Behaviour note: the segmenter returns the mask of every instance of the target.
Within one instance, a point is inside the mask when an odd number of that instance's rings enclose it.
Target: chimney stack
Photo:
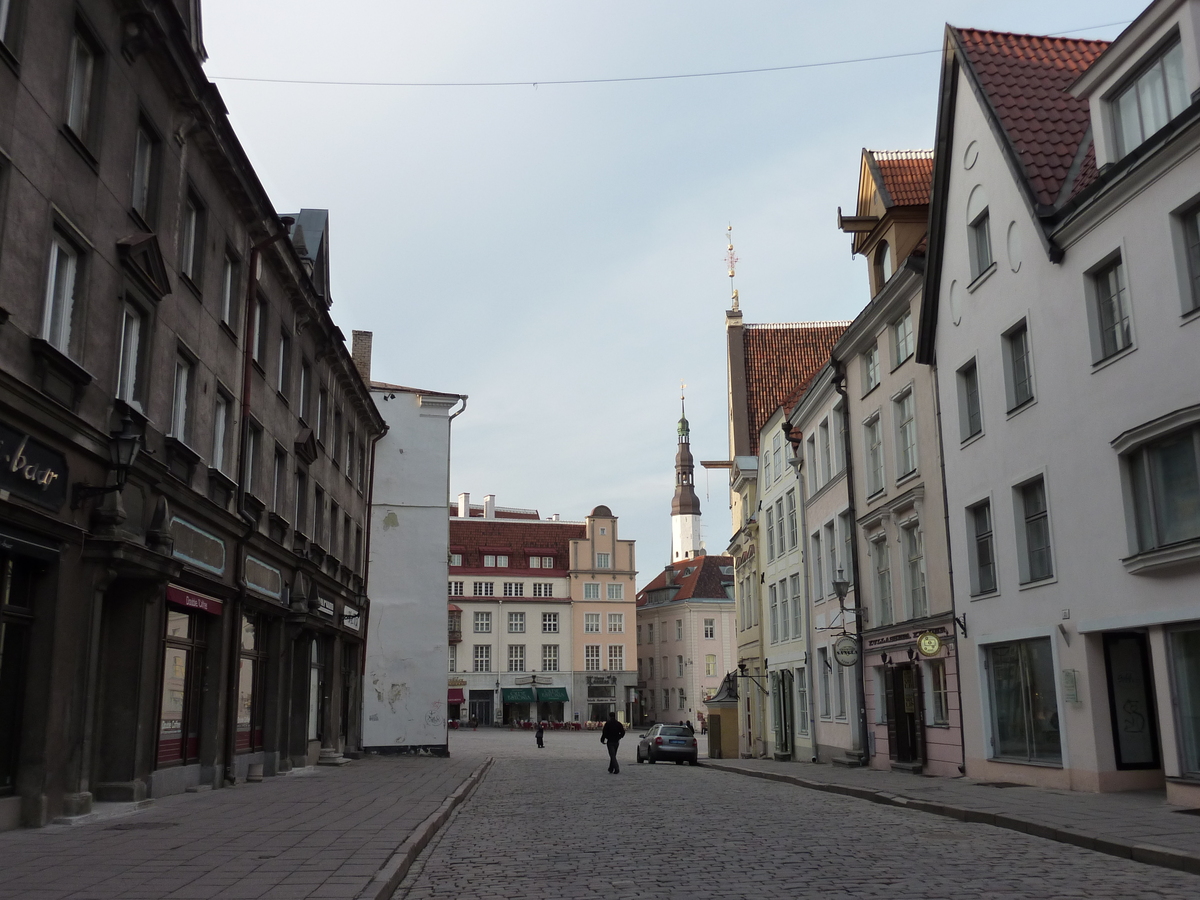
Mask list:
[[[495,499],[496,499],[494,494],[489,494],[484,497],[484,518],[494,519],[496,507]]]
[[[466,492],[458,494],[458,517],[466,518],[470,518],[470,494]]]
[[[373,331],[352,330],[351,356],[355,366],[365,384],[370,385],[371,379],[371,372]]]

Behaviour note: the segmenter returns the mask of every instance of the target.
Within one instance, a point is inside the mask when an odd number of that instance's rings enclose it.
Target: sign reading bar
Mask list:
[[[67,498],[68,470],[65,457],[60,453],[3,424],[0,424],[0,489],[51,510],[59,510]]]
[[[183,607],[217,615],[221,614],[223,605],[222,601],[175,585],[168,585],[166,591],[166,598],[168,602]]]
[[[843,667],[850,667],[857,664],[859,656],[859,647],[857,641],[849,635],[843,635],[836,640],[833,645],[833,654],[836,662]]]

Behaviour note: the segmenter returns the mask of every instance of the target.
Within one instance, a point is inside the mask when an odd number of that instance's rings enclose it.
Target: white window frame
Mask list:
[[[814,600],[818,602],[824,599],[825,594],[824,577],[824,560],[822,544],[822,534],[819,529],[810,536],[810,541],[812,549],[812,557],[810,564],[812,581],[811,581]]]
[[[959,368],[956,373],[960,442],[964,443],[982,434],[983,430],[982,397],[980,393],[977,357],[972,357],[969,361]]]
[[[473,666],[472,671],[479,673],[489,673],[492,671],[491,662],[491,645],[487,644],[477,644],[473,646]]]
[[[886,476],[884,458],[883,429],[880,414],[878,410],[864,421],[864,446],[866,451],[867,487],[868,496],[872,496],[883,491],[886,486]]]
[[[513,634],[522,634],[526,633],[526,614],[522,611],[509,611],[507,617],[507,632]]]
[[[559,613],[555,612],[542,612],[542,633],[553,634],[560,633],[560,620]]]
[[[863,388],[863,397],[880,384],[881,379],[878,343],[871,346],[862,356],[864,390]]]
[[[595,567],[598,569],[611,569],[611,554],[607,552],[596,552],[596,563]]]
[[[908,310],[892,324],[891,328],[893,357],[892,366],[893,371],[898,368],[912,356],[915,348],[913,330],[912,311]]]
[[[558,672],[560,663],[559,644],[542,644],[542,671],[547,672]]]
[[[492,613],[489,611],[475,611],[473,615],[473,633],[480,634],[487,634],[492,633]]]
[[[889,625],[895,623],[894,588],[890,563],[890,548],[886,532],[880,532],[869,537],[873,567],[873,586],[876,604],[876,623],[880,626]]]
[[[715,619],[704,619],[704,639],[715,639]]]
[[[120,341],[118,347],[118,377],[116,395],[119,399],[140,410],[142,405],[138,402],[138,379],[141,356],[141,340],[145,327],[146,317],[138,307],[126,300],[122,305],[122,315]]]
[[[893,398],[893,417],[896,434],[896,480],[900,481],[918,471],[917,428],[915,418],[915,398],[911,385]]]
[[[59,231],[55,230],[51,243],[49,267],[41,336],[51,345],[70,357],[73,317],[77,300],[77,291],[79,283],[81,251]]]
[[[611,601],[619,601],[624,600],[623,583],[615,582],[607,584],[606,591],[607,599]]]
[[[526,671],[525,652],[525,645],[517,644],[509,644],[507,650],[508,672],[513,673],[521,673]]]
[[[600,600],[600,582],[585,582],[583,585],[584,594],[582,599],[589,600]]]
[[[194,377],[195,363],[184,354],[176,352],[169,435],[186,444],[187,443],[190,420],[190,402]]]
[[[716,654],[705,654],[705,677],[715,677],[717,673],[717,658]]]
[[[584,632],[597,634],[601,633],[601,617],[600,613],[584,613]]]
[[[66,114],[66,123],[75,136],[86,143],[91,128],[92,104],[95,89],[94,85],[98,60],[98,54],[90,39],[77,30],[73,36],[71,51]]]
[[[1044,473],[1033,477],[1013,486],[1014,521],[1018,554],[1019,580],[1021,588],[1056,581],[1056,568],[1054,558],[1048,485]],[[1034,537],[1030,532],[1030,523],[1045,521],[1045,548],[1048,570],[1045,574],[1035,573],[1032,569],[1030,540]],[[1030,494],[1039,484],[1044,510],[1029,512],[1026,507]]]
[[[607,623],[608,633],[613,634],[624,634],[624,613],[613,613],[609,612],[607,616]]]
[[[1008,414],[1013,414],[1036,402],[1036,388],[1034,376],[1030,332],[1027,318],[1023,318],[1004,333],[1002,343],[1007,405]]]
[[[1123,253],[1118,249],[1085,273],[1085,290],[1087,302],[1087,318],[1094,366],[1106,363],[1134,348],[1134,336],[1128,279]]]
[[[597,672],[601,671],[601,645],[587,644],[584,648],[584,671],[593,672]]]
[[[1152,52],[1147,60],[1138,67],[1135,75],[1124,83],[1106,99],[1111,116],[1113,144],[1118,159],[1124,157],[1151,137],[1189,106],[1191,102],[1186,85],[1182,46],[1177,31],[1174,40]],[[1165,117],[1161,122],[1147,121],[1146,111],[1142,102],[1148,92],[1140,89],[1152,80],[1152,73],[1157,73],[1159,91],[1153,99],[1160,100]],[[1136,117],[1136,122],[1129,121]]]
[[[966,533],[968,537],[968,555],[971,596],[993,595],[999,592],[999,569],[996,557],[994,506],[989,498],[979,501],[966,508]],[[985,583],[983,573],[983,565],[990,565],[990,587]],[[983,564],[980,549],[985,544],[987,548],[988,562]],[[981,514],[986,516],[986,522],[979,521]],[[981,525],[986,526],[981,531]]]
[[[624,644],[610,644],[608,647],[607,664],[608,666],[607,671],[614,672],[621,672],[625,671],[624,662]]]
[[[909,618],[921,618],[929,615],[929,609],[926,576],[926,566],[923,542],[923,533],[918,522],[912,521],[901,524],[901,544],[905,562],[905,573]]]

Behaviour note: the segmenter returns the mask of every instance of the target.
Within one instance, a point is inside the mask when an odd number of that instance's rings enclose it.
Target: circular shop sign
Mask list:
[[[924,657],[932,657],[936,655],[940,652],[942,646],[942,642],[939,636],[931,632],[925,632],[918,637],[917,642],[917,649]]]
[[[833,643],[833,654],[836,662],[843,667],[850,667],[857,664],[859,657],[859,649],[857,641],[849,635],[843,635]]]

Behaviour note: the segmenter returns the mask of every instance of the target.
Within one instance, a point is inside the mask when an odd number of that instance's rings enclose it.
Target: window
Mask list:
[[[583,586],[584,590],[584,600],[600,600],[600,584],[592,582],[585,582]]]
[[[221,281],[221,321],[231,328],[236,328],[238,275],[238,265],[235,258],[226,252],[223,261]]]
[[[247,451],[243,464],[242,480],[243,490],[257,497],[258,483],[259,453],[262,440],[262,430],[257,424],[251,423],[248,427]]]
[[[611,556],[609,553],[601,552],[596,552],[596,568],[601,569],[606,569],[611,568]]]
[[[1093,334],[1093,354],[1095,362],[1106,359],[1129,347],[1132,342],[1130,315],[1124,271],[1120,256],[1090,274],[1093,309],[1088,312]]]
[[[820,458],[820,470],[822,483],[828,482],[831,478],[833,473],[833,466],[831,456],[829,419],[823,419],[818,427]]]
[[[170,435],[183,442],[188,439],[189,413],[189,406],[193,368],[191,360],[181,355],[177,355],[175,366]]]
[[[76,295],[79,255],[72,245],[63,236],[56,232],[52,240],[42,332],[42,338],[65,354],[70,355],[70,347],[72,324]]]
[[[624,633],[624,613],[608,613],[607,622],[608,633]]]
[[[457,666],[457,644],[452,643],[448,645],[448,671],[452,673],[456,672]]]
[[[473,617],[473,626],[474,633],[491,633],[492,629],[492,613],[487,611],[476,611]]]
[[[1016,489],[1019,507],[1018,526],[1018,545],[1020,552],[1021,583],[1026,584],[1053,577],[1047,501],[1044,480],[1040,477]]]
[[[841,540],[842,554],[838,568],[842,569],[844,577],[848,583],[852,580],[853,570],[853,543],[854,536],[851,526],[851,521],[849,511],[838,514],[837,518],[838,532]],[[793,596],[798,596],[798,590],[793,587]]]
[[[555,612],[544,612],[542,615],[542,633],[559,633],[559,613]]]
[[[304,471],[297,469],[294,476],[295,491],[294,502],[294,528],[302,533],[307,531],[307,476]]]
[[[450,567],[461,567],[463,564],[463,557],[461,553],[450,553],[448,563]]]
[[[542,556],[541,559],[541,567],[545,569],[554,569],[554,557],[550,556]]]
[[[1060,730],[1056,699],[1056,675],[1050,638],[1038,638],[1029,640],[988,646],[986,650],[986,666],[988,675],[992,725],[992,753],[995,758],[1052,763],[1061,763]]]
[[[545,598],[553,597],[553,583],[533,583],[533,596]]]
[[[1138,551],[1143,552],[1200,538],[1200,428],[1192,427],[1168,435],[1138,448],[1127,457],[1128,472],[1133,496]]]
[[[359,440],[357,446],[358,450],[356,464],[356,483],[357,489],[361,494],[365,489],[365,482],[367,470],[365,445],[363,441]],[[508,567],[508,559],[506,555],[498,558],[504,560],[500,565]]]
[[[773,437],[772,444],[772,457],[774,469],[774,480],[778,480],[782,475],[782,439],[781,435],[777,434]]]
[[[491,672],[491,645],[474,645],[473,650],[473,671],[485,673]]]
[[[507,597],[520,597],[524,595],[524,584],[519,582],[505,582],[503,585],[503,595]]]
[[[795,685],[797,694],[796,703],[796,724],[798,733],[806,736],[809,732],[809,707],[808,692],[807,671],[806,667],[798,667],[795,671]]]
[[[213,432],[211,462],[213,468],[221,472],[225,472],[226,458],[226,441],[229,430],[232,401],[223,391],[218,390],[216,394],[213,424]]]
[[[584,662],[584,671],[601,671],[600,645],[585,645]]]
[[[449,594],[452,596],[464,596],[464,582],[460,581],[449,581]]]
[[[647,623],[647,643],[652,644],[654,643],[654,633],[655,629],[653,623]]]
[[[601,629],[601,617],[599,613],[585,613],[585,633],[600,633]]]
[[[786,641],[791,638],[790,617],[790,605],[788,593],[788,581],[785,579],[779,581],[778,586],[780,617],[779,629],[780,635],[780,640]]]
[[[717,658],[715,654],[706,654],[705,659],[705,673],[706,677],[714,677],[717,673]]]
[[[876,291],[880,290],[885,283],[889,280],[894,271],[891,249],[887,241],[882,241],[877,245],[874,255],[874,264],[876,280]]]
[[[917,466],[917,455],[914,400],[911,389],[894,402],[894,413],[896,425],[898,479],[914,472]]]
[[[986,206],[968,223],[968,232],[971,269],[971,276],[973,280],[985,273],[993,264],[993,260],[990,236],[990,217],[989,210]]]
[[[683,678],[684,673],[684,657],[680,654],[677,658],[677,677]]]
[[[868,493],[872,495],[882,490],[884,486],[884,468],[882,438],[882,429],[878,413],[864,425],[864,441],[867,451],[867,477]]]
[[[348,424],[346,434],[345,474],[348,481],[352,479],[353,463],[353,456],[355,441],[355,432],[353,424]]]
[[[928,666],[931,701],[932,723],[936,725],[949,725],[949,692],[946,668],[946,663],[944,659],[934,659],[929,661]]]
[[[494,582],[480,582],[478,581],[473,583],[473,596],[494,596]]]
[[[914,347],[913,340],[912,312],[906,312],[892,327],[894,357],[893,358],[893,369],[898,367],[902,363],[912,356]]]
[[[157,166],[158,141],[146,125],[139,123],[135,133],[134,162],[132,177],[132,186],[131,207],[145,223],[152,223],[154,219],[152,207],[155,199],[155,178]]]
[[[985,501],[967,509],[968,533],[974,536],[970,546],[971,590],[972,595],[976,595],[994,592],[997,588],[996,566],[994,552],[992,519],[990,501]]]
[[[819,713],[822,718],[830,718],[832,714],[831,689],[831,667],[829,661],[829,653],[828,648],[822,647],[817,650],[818,665],[820,676],[819,681],[820,687],[819,698],[820,702]]]
[[[965,441],[982,432],[982,422],[977,365],[973,359],[957,371],[960,440]]]
[[[508,645],[508,672],[525,672],[525,645]]]
[[[324,445],[328,436],[328,393],[326,388],[322,387],[318,390],[317,411],[317,422],[316,435],[318,440]]]
[[[526,614],[523,612],[508,612],[508,633],[525,633],[526,629]]]
[[[705,639],[715,639],[715,619],[704,619],[704,635]]]
[[[136,402],[141,341],[144,317],[137,308],[127,302],[123,305],[120,343],[118,349],[118,368],[117,397],[127,403],[140,407]]]
[[[290,388],[291,340],[286,331],[281,331],[279,342],[279,347],[277,377],[278,393],[285,398],[289,396]]]
[[[678,709],[682,710],[686,709],[686,692],[684,688],[680,687],[677,692],[678,702]]]
[[[864,395],[874,389],[880,382],[879,352],[877,343],[867,350],[862,356],[863,370]]]
[[[528,559],[528,566],[532,569],[536,569],[541,567],[541,558],[538,556],[530,556]]]
[[[260,632],[261,622],[257,616],[248,614],[242,616],[238,677],[238,696],[236,718],[236,738],[235,747],[238,752],[261,750],[263,746],[263,704],[264,684],[263,671],[266,655],[263,649],[264,635]]]
[[[624,671],[624,645],[608,645],[608,671],[619,672]]]
[[[1184,300],[1184,313],[1200,308],[1200,205],[1188,211],[1183,217],[1183,228],[1187,259],[1189,282],[1189,290]]]
[[[286,513],[286,494],[287,488],[286,483],[288,471],[286,452],[277,446],[274,453],[273,468],[273,486],[271,507],[274,512],[281,516]]]
[[[798,544],[797,512],[796,499],[796,493],[793,488],[786,493],[786,522],[788,545],[789,549],[795,550]]]
[[[1182,50],[1181,44],[1177,41],[1141,71],[1139,75],[1110,101],[1113,112],[1118,157],[1126,155],[1158,131],[1188,106],[1189,102],[1184,80]]]
[[[771,482],[771,458],[769,448],[764,447],[763,452],[762,477],[764,486]]]
[[[654,657],[647,657],[648,678],[652,680],[655,678],[655,661]]]
[[[813,598],[818,601],[824,599],[825,593],[823,578],[824,574],[824,558],[822,550],[822,539],[819,531],[811,534],[812,554],[811,569]]]
[[[204,207],[191,191],[186,196],[181,226],[179,271],[195,286],[200,286],[203,263],[204,237]]]
[[[89,137],[97,64],[97,54],[90,41],[77,31],[73,38],[71,56],[66,123],[75,136],[84,141]]]
[[[1023,319],[1019,324],[1004,335],[1003,341],[1008,410],[1011,412],[1033,399],[1034,394],[1027,323]]]
[[[361,574],[363,570],[363,529],[361,525],[355,524],[354,563],[354,572]]]
[[[618,601],[624,599],[623,592],[623,584],[619,583],[609,583],[607,586],[607,600]]]
[[[675,624],[676,640],[679,641],[683,640],[683,621],[680,619],[676,619]]]
[[[338,554],[338,533],[340,522],[340,507],[331,494],[330,499],[329,530],[329,556],[336,558],[340,558]]]
[[[836,679],[836,693],[835,697],[836,705],[836,717],[840,719],[846,718],[847,709],[846,696],[846,667],[839,664],[834,666]]]
[[[816,493],[820,486],[819,478],[820,468],[818,461],[816,445],[816,435],[811,433],[806,442],[808,473],[809,471],[809,487],[810,493]]]
[[[767,547],[767,556],[768,560],[772,560],[776,557],[775,538],[775,523],[773,507],[768,506],[765,517],[766,521]]]
[[[872,541],[871,545],[875,566],[875,582],[878,625],[889,625],[894,621],[893,612],[891,579],[889,553],[886,535],[881,535]]]
[[[773,644],[779,640],[778,615],[778,599],[776,586],[773,584],[768,587],[770,632],[770,640]]]
[[[662,710],[670,710],[670,688],[662,688]]]
[[[267,301],[260,296],[255,303],[253,322],[254,347],[252,357],[253,361],[262,366],[267,356],[267,335],[266,331],[269,315]],[[302,379],[302,392],[304,383]]]
[[[926,589],[926,576],[923,552],[923,535],[916,523],[902,527],[901,531],[903,548],[907,564],[906,570],[910,617],[918,618],[928,615],[928,603]]]
[[[299,417],[307,422],[311,417],[311,399],[313,378],[312,367],[307,359],[303,359],[300,372],[299,401]]]
[[[834,522],[829,522],[823,528],[823,547],[827,561],[827,573],[829,588],[832,592],[838,569],[837,550],[835,527]]]
[[[546,672],[555,672],[559,671],[559,645],[549,644],[551,645],[542,645],[542,670]]]
[[[341,451],[343,436],[343,414],[341,409],[335,409],[333,420],[333,434],[330,446],[330,457],[334,465],[338,465]]]
[[[1179,739],[1180,765],[1183,773],[1193,777],[1200,773],[1200,673],[1200,630],[1193,627],[1170,631],[1172,672],[1179,718]]]

